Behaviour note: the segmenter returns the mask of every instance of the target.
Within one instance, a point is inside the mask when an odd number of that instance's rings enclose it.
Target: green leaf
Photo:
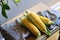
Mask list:
[[[4,8],[2,6],[2,14],[5,18],[9,18],[8,17]]]
[[[17,3],[21,1],[19,0],[15,0],[16,3],[17,1]]]
[[[8,6],[4,1],[2,5],[5,10],[10,10],[9,4]]]

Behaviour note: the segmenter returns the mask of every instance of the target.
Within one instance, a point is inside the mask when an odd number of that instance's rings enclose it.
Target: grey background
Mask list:
[[[40,2],[42,2],[50,7],[56,3],[60,1],[58,0],[21,0],[21,1],[18,5],[20,6],[16,6],[13,2],[12,0],[8,0],[9,3],[7,4],[10,6],[11,10],[7,10],[8,19],[5,19],[1,14],[1,6],[0,9],[0,24],[4,24],[3,23],[7,21],[5,20],[9,20],[14,17],[18,15],[22,12],[28,9],[36,4]]]

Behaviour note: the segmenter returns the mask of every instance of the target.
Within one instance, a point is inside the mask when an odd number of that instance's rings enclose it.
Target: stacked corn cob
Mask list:
[[[38,30],[44,31],[42,32],[47,31],[46,28],[46,27],[42,21],[41,20],[36,13],[30,11],[26,11],[26,13],[30,13],[27,15],[30,16],[31,20],[32,19],[31,23],[32,21],[37,27],[38,28],[40,29]]]
[[[21,19],[22,21],[21,20],[22,24],[26,26],[26,28],[27,28],[36,36],[40,36],[41,35],[39,30],[37,29],[35,25],[33,25],[27,18],[23,18]]]
[[[38,36],[42,34],[39,32],[41,31],[47,34],[47,35],[50,35],[49,31],[47,30],[47,28],[45,24],[52,24],[54,22],[50,21],[51,20],[45,17],[37,15],[37,14],[31,11],[26,11],[26,14],[24,14],[25,18],[22,19],[21,23],[24,24],[35,36]],[[46,23],[44,24],[44,23]],[[40,29],[38,30],[38,29]],[[39,31],[39,30],[41,30]]]
[[[54,22],[47,18],[39,15],[38,16],[43,22],[43,23],[51,25],[52,24],[54,24]]]

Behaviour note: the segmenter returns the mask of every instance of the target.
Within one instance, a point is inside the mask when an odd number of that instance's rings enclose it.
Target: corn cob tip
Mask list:
[[[29,10],[27,10],[26,13],[29,13]]]
[[[53,21],[49,21],[49,24],[54,24],[54,22]]]
[[[41,35],[41,33],[38,33],[38,37],[42,36]]]
[[[23,14],[23,16],[26,16],[26,14]]]
[[[20,17],[21,22],[25,17]]]
[[[37,37],[38,39],[41,35],[41,33],[38,33]]]
[[[31,13],[33,11],[26,10],[26,13]]]
[[[28,13],[28,11],[25,12]]]

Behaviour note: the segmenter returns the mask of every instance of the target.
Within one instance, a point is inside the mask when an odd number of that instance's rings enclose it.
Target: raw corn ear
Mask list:
[[[22,18],[24,19],[21,19],[23,24],[27,27],[25,28],[27,28],[36,36],[40,36],[42,34],[40,32],[35,25],[34,25],[26,18]]]
[[[40,30],[45,32],[46,30],[47,32],[46,28],[45,24],[44,24],[40,18],[39,18],[37,14],[31,11],[27,11],[25,12],[29,14],[28,15],[33,19],[33,21],[35,24],[39,29]]]
[[[27,14],[25,15],[24,15],[30,22],[36,26],[39,26],[34,20],[32,17]],[[43,32],[45,31],[41,28],[37,28],[39,29]]]
[[[47,24],[51,24],[49,25],[54,24],[54,22],[47,18],[39,15],[38,16],[43,22],[43,23]]]

